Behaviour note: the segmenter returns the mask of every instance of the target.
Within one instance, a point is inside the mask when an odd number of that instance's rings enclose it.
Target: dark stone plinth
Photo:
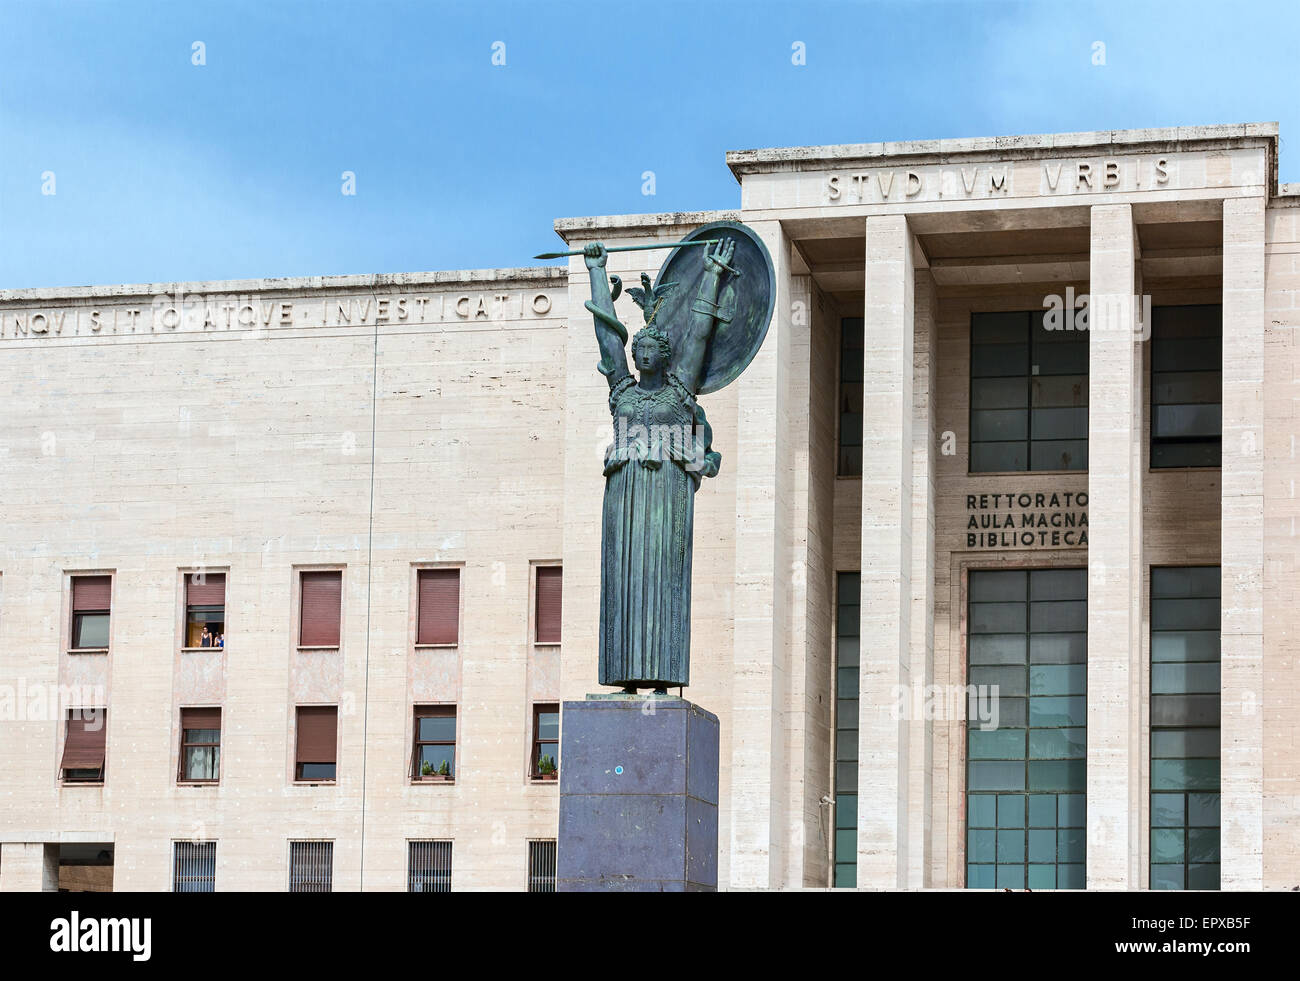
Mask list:
[[[683,699],[666,696],[603,696],[563,703],[557,877],[557,891],[715,891],[717,886],[719,733],[718,717]]]

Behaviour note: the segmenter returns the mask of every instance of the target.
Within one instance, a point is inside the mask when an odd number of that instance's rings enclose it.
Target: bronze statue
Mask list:
[[[713,391],[737,377],[760,347],[772,312],[772,265],[761,240],[740,223],[719,222],[696,231],[696,236],[735,229],[736,236],[682,242],[665,264],[656,286],[643,273],[642,287],[627,290],[642,311],[645,324],[631,340],[632,361],[640,377],[632,376],[624,349],[629,335],[613,310],[622,286],[618,276],[605,277],[607,250],[598,242],[582,250],[591,276],[592,299],[585,306],[592,312],[601,358],[598,369],[607,379],[615,439],[606,452],[602,535],[599,682],[632,693],[643,687],[663,693],[668,687],[689,685],[689,661],[694,495],[702,478],[717,475],[722,456],[711,448],[712,430],[696,397],[703,391]],[[732,265],[740,243],[744,267]],[[709,242],[702,250],[685,247]]]

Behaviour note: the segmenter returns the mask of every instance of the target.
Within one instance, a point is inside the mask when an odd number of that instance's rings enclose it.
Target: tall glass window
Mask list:
[[[856,872],[858,745],[860,594],[860,572],[838,573],[836,673],[835,781],[834,882],[835,887],[856,887]]]
[[[1048,330],[1044,325],[1044,311],[976,314],[971,319],[970,472],[1086,470],[1088,425],[1088,333],[1076,330]]]
[[[1220,568],[1216,567],[1152,568],[1151,573],[1151,772],[1150,888],[1155,889],[1219,889],[1220,875]]]
[[[838,395],[839,431],[838,464],[837,473],[841,476],[860,476],[862,471],[864,333],[864,320],[860,318],[846,318],[841,321],[840,378]]]
[[[967,886],[971,888],[1084,888],[1085,882],[1086,768],[1086,569],[1046,569],[1042,570],[972,571],[969,578],[967,810]]]
[[[1156,307],[1152,312],[1151,359],[1151,468],[1221,466],[1222,424],[1222,309],[1220,305]]]

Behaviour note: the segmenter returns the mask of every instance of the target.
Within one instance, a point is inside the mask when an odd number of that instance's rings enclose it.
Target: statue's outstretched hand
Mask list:
[[[735,251],[735,240],[727,238],[719,241],[711,253],[706,248],[705,261],[706,270],[721,275],[724,271],[729,272],[733,271],[730,264]]]
[[[594,242],[586,245],[583,251],[585,262],[588,269],[592,270],[605,267],[608,253],[604,245],[599,242]]]

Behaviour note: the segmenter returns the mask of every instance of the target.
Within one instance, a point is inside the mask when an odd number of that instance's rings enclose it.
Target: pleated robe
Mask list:
[[[694,497],[701,476],[716,473],[716,454],[712,454],[709,468],[700,467],[701,456],[691,439],[699,410],[689,390],[671,374],[663,389],[648,393],[624,378],[610,394],[616,437],[606,456],[603,510],[599,683],[634,688],[662,688],[689,685],[690,619]]]

